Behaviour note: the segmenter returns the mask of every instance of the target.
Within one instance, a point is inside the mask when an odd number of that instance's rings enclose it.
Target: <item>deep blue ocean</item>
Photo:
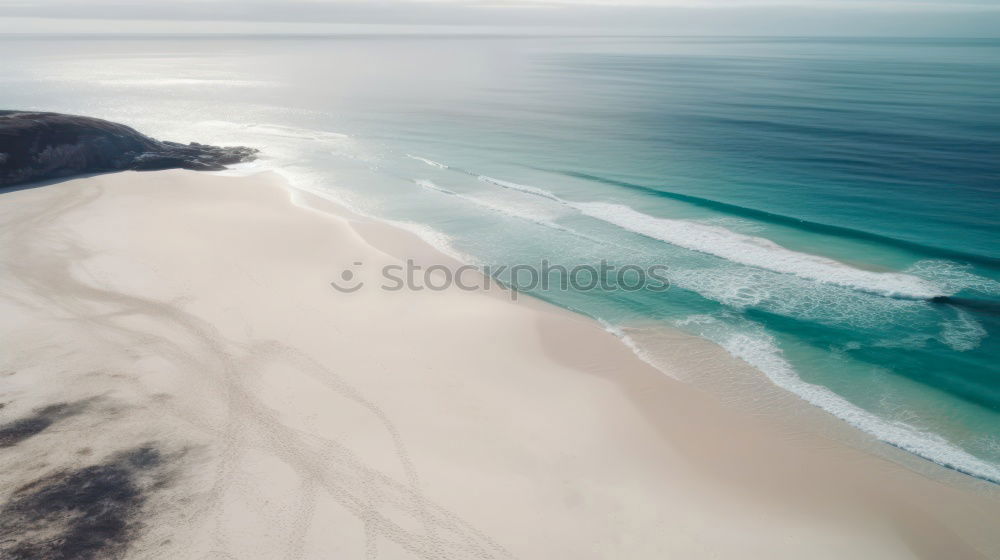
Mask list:
[[[631,329],[677,328],[712,340],[789,391],[889,443],[977,477],[1000,480],[1000,40],[419,36],[356,35],[322,37],[48,37],[0,39],[0,107],[84,113],[119,121],[163,139],[260,146],[265,158],[251,169],[276,167],[298,187],[327,194],[359,211],[408,226],[443,249],[477,264],[555,263],[667,266],[668,291],[538,290],[535,295],[600,319],[623,336]]]

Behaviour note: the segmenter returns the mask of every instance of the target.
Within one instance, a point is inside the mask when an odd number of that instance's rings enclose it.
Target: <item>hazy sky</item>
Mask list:
[[[0,33],[33,32],[318,32],[366,29],[370,26],[448,26],[427,28],[436,31],[458,30],[455,26],[476,26],[482,30],[506,29],[523,32],[581,29],[606,32],[648,32],[669,34],[782,35],[883,35],[1000,37],[1000,0],[291,0],[0,0]]]

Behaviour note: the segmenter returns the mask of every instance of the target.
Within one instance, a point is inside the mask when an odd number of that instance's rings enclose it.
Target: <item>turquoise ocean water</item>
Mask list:
[[[985,479],[1000,481],[1000,42],[991,40],[418,36],[357,35],[328,37],[7,38],[0,40],[0,107],[76,112],[125,122],[160,138],[257,145],[266,155],[258,167],[274,166],[301,187],[327,194],[363,212],[406,224],[438,246],[479,264],[553,263],[667,265],[672,286],[667,292],[549,291],[536,295],[618,326],[663,324],[711,339],[789,391],[879,438],[923,457]]]

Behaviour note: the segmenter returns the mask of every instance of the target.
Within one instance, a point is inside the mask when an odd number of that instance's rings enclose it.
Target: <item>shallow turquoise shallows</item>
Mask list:
[[[303,188],[324,192],[360,211],[401,222],[443,248],[480,264],[596,264],[666,266],[670,290],[536,290],[537,295],[618,326],[660,324],[709,338],[766,374],[776,384],[879,438],[931,460],[985,479],[1000,481],[1000,186],[1000,42],[991,40],[357,36],[330,37],[142,38],[9,38],[1,40],[0,106],[81,113],[126,122],[160,138],[258,145],[267,157],[258,167],[274,166]]]

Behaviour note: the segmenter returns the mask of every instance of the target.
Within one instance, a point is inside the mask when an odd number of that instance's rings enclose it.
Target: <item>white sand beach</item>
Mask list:
[[[181,170],[86,177],[0,194],[0,501],[0,551],[42,551],[53,538],[73,540],[99,557],[249,559],[303,558],[560,559],[767,558],[987,559],[1000,557],[1000,498],[995,486],[929,464],[918,472],[906,466],[903,452],[867,440],[835,419],[828,422],[853,436],[837,437],[819,421],[734,405],[703,387],[684,383],[644,362],[597,322],[524,296],[513,302],[503,290],[385,291],[373,288],[380,268],[412,258],[424,265],[459,265],[409,233],[341,211],[296,205],[277,174],[230,177]],[[710,343],[678,334],[673,340],[678,378],[748,367]],[[337,292],[329,283],[354,266],[367,286],[353,293]]]

